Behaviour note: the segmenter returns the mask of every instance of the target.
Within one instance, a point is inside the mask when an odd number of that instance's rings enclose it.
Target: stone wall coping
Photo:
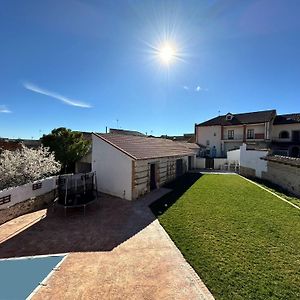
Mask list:
[[[289,165],[291,166],[300,168],[300,158],[296,158],[283,156],[276,155],[270,156],[272,155],[264,157],[261,159],[277,163],[286,164],[284,165]]]

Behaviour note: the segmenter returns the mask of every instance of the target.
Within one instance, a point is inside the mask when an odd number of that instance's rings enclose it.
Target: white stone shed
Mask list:
[[[92,170],[96,171],[98,190],[109,194],[129,200],[133,200],[138,198],[148,192],[157,188],[183,174],[194,167],[196,157],[195,152],[183,143],[161,138],[156,138],[144,136],[139,136],[116,134],[100,134],[94,133],[92,137]]]

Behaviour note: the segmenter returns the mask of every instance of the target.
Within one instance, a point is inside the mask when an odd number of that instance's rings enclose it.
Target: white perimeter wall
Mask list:
[[[0,191],[0,198],[10,195],[11,195],[11,201],[7,203],[0,205],[0,209],[4,209],[9,207],[15,204],[26,200],[31,198],[45,194],[55,189],[56,189],[57,185],[56,184],[57,176],[53,176],[45,179],[19,186],[10,188]],[[33,190],[32,187],[34,183],[42,183],[42,185],[40,189]]]
[[[240,148],[240,165],[243,167],[254,169],[256,174],[256,177],[261,178],[262,174],[262,172],[266,172],[267,170],[267,161],[260,159],[263,157],[267,156],[268,152],[268,151],[248,150],[246,150],[246,146],[244,143]]]
[[[222,167],[227,161],[227,159],[225,158],[214,158],[214,168],[215,170],[219,170],[223,168]]]
[[[233,162],[235,161],[240,163],[240,149],[236,149],[238,150],[232,150],[227,152],[227,159],[229,162]]]
[[[197,157],[196,160],[196,169],[204,169],[205,167],[205,165],[206,159],[204,158]]]
[[[222,169],[222,167],[227,161],[227,159],[225,158],[214,158],[214,169],[217,170]],[[196,169],[205,169],[206,165],[206,158],[201,158],[197,157],[196,160]]]
[[[106,193],[129,200],[131,200],[132,196],[132,158],[131,158],[122,152],[106,142],[94,135],[93,134],[92,141],[92,171],[96,171],[97,181],[97,186],[99,191]]]

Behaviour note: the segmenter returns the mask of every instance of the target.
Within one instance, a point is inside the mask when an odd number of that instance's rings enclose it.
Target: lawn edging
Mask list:
[[[278,198],[283,201],[289,204],[295,208],[300,210],[300,207],[294,204],[286,199],[282,197],[270,190],[255,182],[250,179],[239,174],[237,174],[245,180],[253,184],[270,193]]]

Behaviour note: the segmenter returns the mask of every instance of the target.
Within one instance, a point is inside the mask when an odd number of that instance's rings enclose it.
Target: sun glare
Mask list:
[[[160,59],[163,63],[168,65],[169,64],[176,58],[176,52],[175,47],[168,43],[166,43],[158,50],[158,54]]]

